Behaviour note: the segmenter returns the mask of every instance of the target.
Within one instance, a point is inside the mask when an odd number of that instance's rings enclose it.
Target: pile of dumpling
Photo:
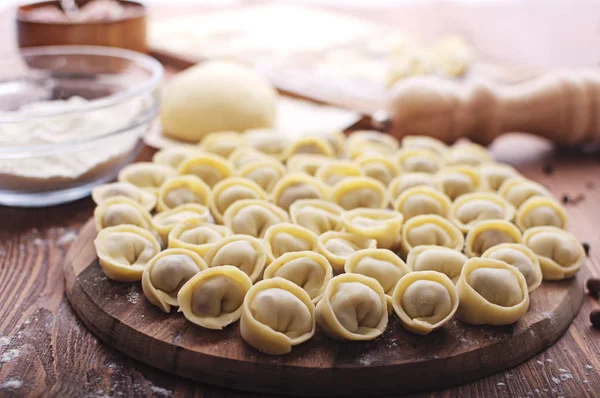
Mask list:
[[[544,187],[521,176],[513,167],[495,162],[483,147],[466,142],[450,146],[429,137],[407,136],[400,141],[375,131],[357,131],[347,138],[340,132],[304,136],[290,143],[285,136],[264,129],[243,133],[225,132],[208,135],[199,145],[167,148],[156,153],[152,162],[130,164],[119,173],[119,181],[97,187],[93,193],[98,234],[95,243],[101,266],[108,277],[118,281],[140,281],[147,300],[167,313],[176,305],[189,321],[206,328],[221,329],[239,319],[242,338],[262,352],[283,355],[315,334],[316,324],[331,338],[343,340],[371,340],[384,333],[389,315],[395,312],[408,331],[425,335],[445,325],[454,315],[467,324],[507,325],[516,322],[529,308],[529,294],[544,281],[573,277],[586,257],[579,241],[567,231],[567,214]]]

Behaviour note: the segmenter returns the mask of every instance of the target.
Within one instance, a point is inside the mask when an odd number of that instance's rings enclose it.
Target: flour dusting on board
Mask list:
[[[23,383],[21,380],[17,379],[8,379],[0,384],[0,391],[8,391],[17,390],[23,387]]]

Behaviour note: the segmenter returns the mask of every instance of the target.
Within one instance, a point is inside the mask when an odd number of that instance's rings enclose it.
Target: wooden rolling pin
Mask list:
[[[552,72],[518,84],[508,85],[480,80],[453,81],[435,76],[411,77],[393,87],[386,111],[374,117],[375,122],[384,120],[389,123],[389,133],[399,137],[406,135],[429,135],[450,143],[463,136],[481,144],[488,144],[500,134],[508,132],[525,132],[535,134],[562,144],[576,144],[589,141],[600,141],[600,69]]]

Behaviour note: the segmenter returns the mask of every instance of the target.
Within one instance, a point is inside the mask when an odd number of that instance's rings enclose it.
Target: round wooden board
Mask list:
[[[310,341],[293,348],[291,355],[273,356],[261,354],[242,340],[237,323],[219,332],[198,327],[173,310],[171,314],[166,314],[150,304],[144,297],[139,283],[120,283],[107,279],[99,266],[93,244],[96,233],[91,219],[84,227],[68,253],[65,265],[66,291],[74,310],[91,331],[104,341],[125,354],[159,369],[203,382],[237,389],[284,394],[319,395],[351,395],[396,394],[438,389],[476,379],[516,365],[552,344],[563,334],[580,308],[584,295],[581,281],[574,279],[558,282],[546,282],[531,295],[531,305],[526,315],[515,325],[503,327],[469,326],[453,320],[442,329],[427,336],[412,335],[403,329],[396,315],[391,315],[389,327],[381,337],[371,342],[341,343],[329,339],[319,332]]]

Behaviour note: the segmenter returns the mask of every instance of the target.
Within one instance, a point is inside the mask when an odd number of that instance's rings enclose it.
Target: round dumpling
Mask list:
[[[456,287],[459,297],[459,307],[456,316],[463,322],[474,325],[486,324],[499,326],[511,324],[519,320],[526,312],[529,306],[529,297],[527,284],[523,275],[517,268],[502,261],[486,258],[475,257],[466,262]]]
[[[240,327],[241,336],[246,342],[261,352],[274,355],[280,355],[290,353],[293,346],[303,343],[314,335],[316,326],[315,321],[315,308],[307,292],[294,283],[283,278],[276,277],[261,281],[252,286],[244,298]]]
[[[533,227],[546,226],[553,226],[566,230],[568,225],[567,222],[568,218],[566,212],[562,206],[550,198],[539,196],[534,196],[525,201],[518,210],[516,218],[516,225],[523,231]]]
[[[180,175],[194,175],[198,177],[211,188],[215,186],[220,181],[232,176],[234,171],[233,165],[226,159],[220,156],[207,153],[187,159],[181,163],[177,170]]]
[[[435,138],[427,136],[415,136],[407,135],[402,138],[401,143],[401,147],[404,149],[423,149],[428,150],[440,156],[444,156],[448,150],[448,146],[443,142]]]
[[[233,235],[227,227],[208,223],[200,219],[183,220],[174,226],[168,236],[168,248],[183,248],[195,252],[203,258],[210,248],[218,241],[227,236]]]
[[[387,156],[391,155],[399,148],[399,144],[395,137],[373,130],[360,130],[352,133],[346,140],[346,151],[352,160],[364,155],[382,155]]]
[[[289,216],[285,211],[269,202],[263,200],[249,199],[244,199],[236,202],[229,206],[225,212],[223,219],[226,226],[235,234],[244,234],[259,238],[264,237],[266,230],[271,226],[283,222],[289,222]]]
[[[118,181],[124,182],[128,182],[138,187],[151,192],[156,193],[165,180],[171,177],[175,177],[177,174],[177,170],[168,165],[149,162],[138,162],[126,166],[118,173]]]
[[[171,310],[171,306],[178,306],[177,296],[181,287],[197,273],[207,268],[206,264],[202,258],[196,253],[185,249],[177,248],[173,249],[168,249],[158,254],[149,261],[142,274],[142,286],[143,292],[148,301],[168,314]]]
[[[264,271],[264,279],[280,277],[293,282],[307,292],[313,303],[317,303],[322,296],[327,285],[332,277],[332,268],[327,259],[320,254],[313,251],[297,251],[284,254],[271,263]]]
[[[127,182],[115,182],[98,186],[93,189],[91,194],[92,198],[96,205],[99,205],[109,198],[118,197],[124,197],[135,201],[148,211],[152,211],[156,205],[157,200],[156,195],[150,192],[143,190],[132,184]]]
[[[346,135],[340,130],[333,130],[335,131],[314,132],[316,131],[305,133],[306,136],[317,136],[322,138],[326,140],[332,148],[334,152],[335,157],[339,158],[343,158],[345,154]]]
[[[152,230],[152,221],[150,213],[136,201],[122,196],[117,196],[105,200],[98,206],[94,209],[94,214],[96,230],[99,231],[107,227],[129,224],[137,226],[147,230]]]
[[[321,155],[327,157],[334,157],[335,153],[332,147],[326,139],[316,136],[306,136],[298,139],[287,148],[286,155],[288,159],[292,156],[298,154],[306,154]]]
[[[332,186],[346,178],[360,176],[364,175],[358,165],[350,161],[342,160],[331,160],[320,165],[315,175],[316,178],[328,185]]]
[[[468,259],[466,255],[457,250],[446,247],[434,245],[420,245],[412,248],[408,254],[406,263],[409,269],[413,271],[434,271],[443,273],[451,279],[453,283],[457,282],[463,267]]]
[[[362,173],[361,174],[375,179],[387,186],[399,173],[398,166],[391,160],[389,158],[375,155],[362,155],[356,159],[356,163]]]
[[[296,172],[288,174],[278,181],[272,192],[272,199],[275,204],[288,212],[290,207],[295,201],[303,199],[327,199],[329,196],[329,188],[320,181],[304,173]]]
[[[401,232],[404,219],[402,214],[393,210],[381,209],[358,208],[342,213],[342,220],[345,230],[353,234],[377,240],[377,247],[390,250],[399,248],[400,244]]]
[[[360,274],[342,274],[332,279],[328,285],[323,296],[316,306],[316,319],[322,331],[333,339],[354,341],[359,340],[372,340],[381,335],[387,327],[388,321],[387,300],[384,290],[377,280]]]
[[[430,214],[439,215],[445,217],[449,214],[451,206],[451,200],[444,193],[432,188],[424,186],[418,186],[404,190],[394,204],[394,209],[398,212],[402,213],[406,220],[419,215]]]
[[[396,156],[396,163],[402,172],[421,172],[433,174],[437,173],[443,166],[442,159],[437,155],[426,149],[401,149]]]
[[[252,181],[259,185],[266,192],[271,193],[275,185],[286,173],[285,167],[279,162],[273,159],[267,158],[268,159],[258,160],[238,169],[237,174],[238,176]]]
[[[477,192],[459,196],[452,204],[449,219],[455,223],[461,230],[466,233],[476,224],[481,221],[496,219],[511,221],[514,216],[514,210],[513,206],[497,194],[488,192]]]
[[[332,196],[333,201],[345,209],[349,210],[361,207],[366,208],[385,208],[388,202],[386,188],[381,182],[369,177],[350,177],[341,181],[334,186]]]
[[[453,283],[445,274],[434,271],[416,271],[403,276],[398,282],[393,292],[391,299],[393,307],[405,328],[414,334],[426,335],[440,328],[452,318],[458,308],[459,302],[458,294]]]
[[[94,241],[94,243],[101,267],[107,277],[116,281],[131,282],[140,280],[145,267],[152,258],[160,252],[161,248],[157,239],[148,231],[139,227],[131,225],[119,225],[101,230]]]
[[[225,180],[221,181],[214,186],[212,193],[212,200],[210,206],[211,211],[217,223],[223,223],[223,216],[226,210],[234,203],[240,200],[249,199],[267,200],[268,195],[261,187],[252,181],[238,177],[233,177]]]
[[[294,202],[289,209],[291,218],[293,223],[300,225],[312,231],[318,235],[330,231],[340,231],[343,227],[341,215],[345,210],[340,206],[322,199],[302,199]]]
[[[540,264],[544,280],[559,280],[574,276],[580,268],[585,258],[585,252],[579,241],[570,233],[559,228],[547,226],[529,228],[523,235],[523,243],[533,251],[536,255]]]
[[[312,251],[316,250],[318,236],[310,230],[299,225],[288,223],[275,224],[268,228],[264,236],[265,241],[270,255],[275,259],[287,253],[302,251]]]
[[[267,249],[262,241],[251,236],[245,235],[232,235],[222,239],[214,244],[212,248],[205,254],[205,261],[209,267],[216,267],[226,265],[231,265],[240,269],[248,275],[253,283],[259,279],[268,260]]]
[[[494,246],[505,243],[521,243],[521,233],[517,227],[509,221],[501,220],[484,220],[474,225],[467,234],[465,245],[465,254],[470,257],[480,257],[485,251]]]
[[[450,166],[441,170],[436,174],[436,178],[443,191],[451,200],[455,200],[459,196],[469,193],[486,190],[487,186],[478,171],[472,166],[459,165],[457,166]]]
[[[222,157],[227,158],[236,150],[245,146],[245,139],[243,135],[237,132],[231,131],[218,132],[210,133],[204,136],[200,144],[200,148],[205,152],[214,154]]]
[[[286,163],[288,171],[293,172],[302,172],[314,177],[319,169],[324,165],[332,161],[332,159],[326,156],[317,154],[295,154],[288,158]]]
[[[252,148],[248,147],[243,147],[236,150],[229,155],[228,159],[231,164],[238,170],[244,167],[252,164],[259,161],[268,160],[274,160],[274,159]]]
[[[488,258],[503,261],[518,268],[525,278],[529,293],[539,287],[543,279],[540,264],[534,252],[523,244],[515,244],[507,243],[494,246],[485,251],[482,255],[483,258]]]
[[[188,175],[169,178],[160,187],[158,194],[158,202],[157,209],[159,212],[171,209],[181,205],[192,203],[208,206],[211,202],[212,196],[210,187],[199,178],[192,175]]]
[[[461,251],[464,244],[464,237],[461,231],[448,220],[438,215],[420,215],[407,220],[403,226],[401,246],[404,254],[408,254],[413,247],[424,245],[433,245],[442,246]]]
[[[476,166],[493,162],[493,158],[483,146],[469,142],[462,142],[453,146],[446,152],[445,161],[448,166],[457,165],[461,165]]]
[[[197,147],[189,145],[177,145],[164,148],[160,150],[153,155],[152,162],[173,167],[176,170],[182,162],[190,158],[201,154],[202,150]]]
[[[359,250],[372,248],[376,248],[376,241],[374,240],[347,232],[328,231],[320,235],[318,240],[317,251],[324,255],[328,260],[332,266],[335,273],[338,274],[342,272],[345,264],[349,256]]]
[[[167,242],[168,236],[177,223],[189,220],[196,220],[204,222],[211,222],[212,218],[208,209],[204,206],[196,204],[185,204],[160,213],[156,215],[152,218],[152,226],[159,234],[163,242]]]
[[[485,182],[488,188],[493,191],[497,192],[503,183],[507,180],[516,177],[520,176],[519,172],[515,170],[512,166],[506,164],[494,163],[485,163],[479,166],[479,171],[482,178]]]
[[[393,204],[401,194],[406,190],[410,188],[423,186],[438,190],[440,189],[434,175],[429,173],[417,172],[408,172],[406,173],[402,173],[391,181],[388,186],[388,194]]]
[[[241,317],[243,301],[247,293],[252,286],[252,281],[242,270],[232,266],[225,265],[204,270],[194,276],[180,288],[177,298],[181,311],[188,321],[205,328],[219,330],[236,321]]]
[[[517,209],[528,199],[535,196],[551,197],[551,195],[546,188],[539,184],[521,177],[514,177],[516,178],[511,178],[505,181],[499,189],[497,193],[510,203]]]
[[[288,148],[291,144],[285,134],[281,134],[271,130],[265,129],[253,129],[245,132],[245,136],[247,144],[250,148],[267,155],[280,161],[283,161],[286,157]]]

